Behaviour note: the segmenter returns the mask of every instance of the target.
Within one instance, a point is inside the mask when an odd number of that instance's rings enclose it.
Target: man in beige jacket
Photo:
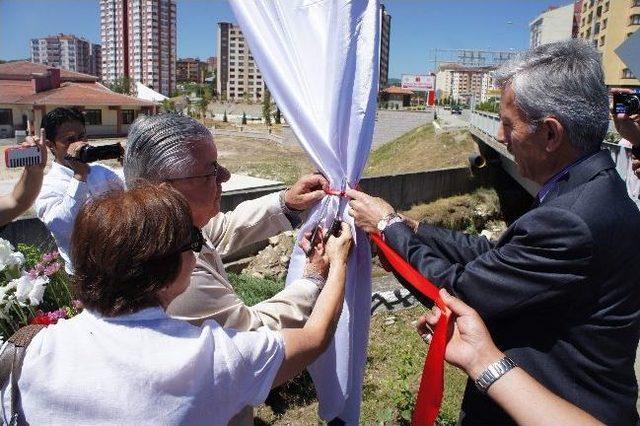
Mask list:
[[[305,175],[288,190],[241,203],[234,211],[220,213],[221,184],[230,178],[229,171],[217,163],[217,150],[210,131],[197,121],[189,117],[172,114],[162,114],[154,116],[140,116],[130,129],[124,161],[125,182],[130,188],[139,180],[170,184],[184,195],[190,205],[195,225],[201,227],[207,241],[197,258],[197,263],[187,290],[170,304],[167,310],[173,317],[190,321],[196,324],[208,319],[213,319],[223,326],[240,330],[254,330],[265,325],[272,329],[301,327],[308,317],[323,284],[311,274],[309,278],[297,281],[269,299],[251,307],[246,306],[235,293],[224,270],[222,259],[251,244],[290,229],[301,221],[297,215],[325,196],[322,188],[328,184],[321,175]]]

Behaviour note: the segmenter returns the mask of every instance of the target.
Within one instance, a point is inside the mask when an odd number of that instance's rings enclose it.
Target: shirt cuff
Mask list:
[[[293,210],[287,207],[285,201],[285,194],[288,189],[284,189],[286,190],[281,191],[279,195],[280,208],[285,216],[289,221],[293,230],[296,228],[302,223],[302,216],[301,218],[302,211]]]
[[[77,198],[79,194],[80,195],[85,195],[88,190],[88,186],[86,182],[73,178],[71,178],[70,182],[67,188],[67,195],[73,198]]]

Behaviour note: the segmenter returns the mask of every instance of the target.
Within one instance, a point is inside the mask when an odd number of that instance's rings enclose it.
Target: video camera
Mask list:
[[[638,92],[636,89],[636,93],[613,93],[613,113],[617,114],[621,114],[632,115],[640,113],[640,97]]]

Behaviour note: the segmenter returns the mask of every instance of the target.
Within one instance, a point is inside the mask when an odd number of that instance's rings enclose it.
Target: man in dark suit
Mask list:
[[[598,54],[591,46],[579,39],[545,45],[523,54],[497,71],[496,79],[502,87],[500,139],[514,156],[521,174],[541,185],[534,208],[513,223],[495,245],[483,238],[402,220],[385,201],[351,190],[350,212],[359,226],[370,232],[381,232],[388,244],[435,284],[443,287],[475,308],[485,320],[499,348],[515,362],[552,391],[609,425],[636,424],[637,385],[634,373],[634,360],[640,332],[640,213],[629,198],[608,152],[600,150],[608,125],[608,99]],[[513,421],[496,405],[480,389],[471,380],[466,387],[460,424],[509,424]],[[500,379],[502,371],[488,371],[484,378],[489,382]],[[501,368],[508,371],[509,363],[502,359]]]

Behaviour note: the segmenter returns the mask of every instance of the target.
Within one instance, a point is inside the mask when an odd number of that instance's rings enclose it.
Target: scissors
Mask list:
[[[338,207],[332,221],[331,225],[321,241],[325,244],[331,235],[338,235],[341,228],[341,221],[339,218],[344,209],[343,198],[340,198]],[[313,248],[313,244],[317,236],[317,234],[320,228],[320,224],[326,214],[328,207],[329,198],[327,196],[324,200],[320,210],[319,219],[314,229],[310,238],[310,247],[305,251],[305,255],[308,257],[312,254]],[[341,189],[341,193],[346,192],[347,183],[347,179],[343,178]]]

